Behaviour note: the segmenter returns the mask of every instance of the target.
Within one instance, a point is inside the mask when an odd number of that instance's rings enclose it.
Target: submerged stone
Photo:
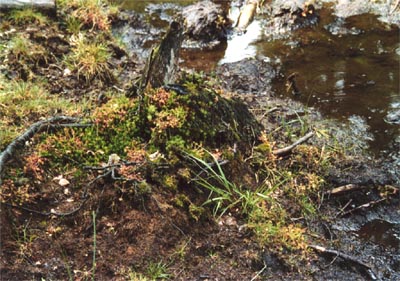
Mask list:
[[[278,34],[284,34],[296,29],[312,25],[315,25],[318,21],[319,17],[315,7],[313,3],[315,1],[295,0],[286,1],[282,0],[275,0],[270,5],[270,10],[271,18],[267,24],[266,33],[268,35],[274,36]]]
[[[259,59],[245,59],[238,62],[224,64],[218,67],[217,72],[219,76],[223,81],[222,83],[225,88],[229,91],[245,94],[260,94],[265,92],[272,93],[272,81],[277,75],[279,71],[272,64],[267,61]]]
[[[219,42],[223,41],[227,39],[227,30],[231,25],[231,23],[227,16],[227,13],[218,5],[208,0],[202,1],[184,8],[181,14],[185,24],[185,34],[187,38],[187,42],[186,43],[187,47],[205,47],[214,45]]]

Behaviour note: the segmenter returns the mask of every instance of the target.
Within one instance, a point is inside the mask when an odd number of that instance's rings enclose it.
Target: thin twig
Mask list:
[[[279,156],[283,156],[288,154],[297,146],[305,142],[309,139],[315,134],[312,131],[310,132],[292,144],[284,148],[274,150],[273,153],[274,155]]]
[[[345,184],[347,185],[340,186],[332,189],[327,192],[328,195],[340,195],[344,193],[353,191],[358,190],[363,188],[362,186],[354,184]]]
[[[336,215],[335,217],[337,218],[338,217],[342,214],[343,214],[344,210],[350,205],[353,200],[351,198],[339,211]]]
[[[308,245],[308,247],[313,249],[320,253],[324,253],[336,256],[348,261],[350,261],[354,263],[362,266],[368,269],[371,269],[371,266],[362,261],[355,257],[336,250],[330,249],[317,245]]]
[[[262,274],[262,273],[267,267],[267,266],[264,262],[264,266],[260,271],[259,270],[256,274],[251,280],[252,281],[256,280],[257,277],[261,274]]]
[[[323,266],[323,268],[327,268],[331,266],[335,263],[339,256],[337,255],[336,255],[329,264]]]
[[[388,199],[386,198],[382,198],[377,200],[371,201],[369,202],[356,207],[352,209],[341,214],[341,217],[343,217],[355,211],[372,207]]]
[[[270,109],[265,111],[261,117],[259,118],[258,119],[259,122],[263,120],[266,116],[276,111],[280,110],[280,108],[278,107],[274,107]]]

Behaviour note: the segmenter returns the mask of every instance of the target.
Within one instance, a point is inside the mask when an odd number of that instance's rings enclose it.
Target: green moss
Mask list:
[[[179,94],[173,91],[169,92],[162,89],[152,90],[146,93],[143,102],[142,114],[147,122],[144,126],[151,129],[151,133],[150,142],[161,149],[164,152],[169,153],[180,150],[190,149],[196,142],[206,146],[217,147],[224,144],[245,143],[249,142],[253,136],[247,133],[252,130],[256,136],[260,130],[260,126],[247,109],[245,105],[238,101],[222,97],[215,90],[208,88],[204,81],[183,81],[183,85],[188,92]]]
[[[141,195],[141,196],[150,194],[152,190],[151,185],[149,184],[145,181],[140,181],[136,186],[136,195]]]
[[[165,175],[162,182],[164,187],[165,187],[171,190],[177,190],[178,181],[174,175]]]
[[[261,144],[255,147],[255,151],[262,153],[263,153],[267,154],[272,153],[272,148],[270,144],[268,143],[261,143]]]
[[[201,218],[205,213],[205,208],[203,207],[198,206],[192,203],[189,206],[189,213],[192,219],[196,220],[194,221],[199,221]]]
[[[190,199],[185,195],[181,193],[178,193],[174,198],[174,204],[178,207],[183,208],[188,205],[191,204]]]

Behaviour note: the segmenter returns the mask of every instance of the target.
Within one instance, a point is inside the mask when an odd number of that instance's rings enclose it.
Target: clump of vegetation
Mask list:
[[[21,9],[13,10],[8,17],[11,22],[18,25],[31,24],[43,25],[47,23],[48,23],[48,19],[42,14],[38,12],[31,8],[25,8]]]
[[[70,54],[66,57],[65,62],[71,70],[76,72],[79,77],[83,77],[86,82],[90,81],[95,78],[102,80],[108,80],[112,79],[112,74],[109,65],[109,61],[111,57],[111,52],[105,44],[95,39],[92,42],[81,33],[71,36],[70,42],[72,47]]]
[[[179,163],[179,158],[185,151],[189,151],[200,145],[214,146],[241,142],[250,146],[252,140],[247,138],[244,132],[238,130],[241,122],[248,118],[249,126],[253,123],[255,133],[259,126],[249,113],[235,101],[224,98],[206,86],[201,86],[201,81],[193,82],[187,84],[189,93],[181,95],[173,91],[168,91],[164,89],[150,90],[145,93],[143,98],[130,99],[124,96],[115,96],[102,106],[93,111],[93,126],[85,129],[68,129],[61,133],[62,139],[57,133],[45,140],[46,154],[55,154],[58,158],[68,152],[68,158],[78,161],[87,160],[86,164],[103,159],[114,152],[123,158],[129,157],[134,158],[131,151],[137,151],[138,143],[148,143],[146,151],[148,155],[157,151],[167,158],[171,166]],[[171,187],[176,180],[172,178],[165,178],[164,183]],[[196,88],[190,90],[189,84]],[[65,135],[71,136],[65,139]],[[210,129],[210,125],[215,126]]]
[[[70,33],[75,34],[73,35],[78,35],[81,31],[83,27],[83,23],[77,18],[73,16],[67,16],[65,22],[66,20],[66,30]]]
[[[17,34],[11,38],[11,39],[5,47],[5,51],[0,57],[7,61],[16,62],[13,64],[13,68],[16,69],[22,79],[26,80],[30,80],[34,79],[34,70],[40,65],[46,65],[50,56],[43,46],[32,41],[25,35],[21,34]]]
[[[208,197],[203,205],[212,205],[214,216],[220,217],[227,213],[236,214],[247,220],[248,226],[252,231],[262,247],[275,254],[290,267],[297,267],[301,261],[308,257],[307,244],[309,234],[303,225],[295,222],[293,218],[307,221],[316,218],[325,182],[322,177],[333,163],[334,152],[311,145],[298,145],[294,151],[284,158],[280,157],[275,154],[276,145],[266,133],[261,133],[258,142],[253,148],[252,153],[247,159],[247,163],[234,160],[239,157],[240,152],[235,153],[239,155],[229,157],[222,151],[209,152],[205,150],[188,155],[189,162],[196,163],[195,168],[191,165],[193,173],[192,182],[208,191]],[[303,126],[296,129],[291,128],[291,135],[300,135],[304,134]],[[232,171],[238,168],[237,166],[244,167],[238,179]],[[247,183],[243,180],[247,177],[253,178]],[[249,165],[252,169],[248,169]]]
[[[247,109],[244,104],[237,100],[224,97],[207,85],[207,81],[200,75],[194,75],[183,78],[182,83],[183,87],[182,92],[170,91],[163,89],[152,90],[145,95],[144,100],[144,109],[141,114],[147,119],[148,124],[151,129],[150,136],[153,143],[161,148],[165,152],[172,150],[181,150],[185,148],[190,148],[194,143],[212,147],[216,147],[226,145],[232,145],[236,142],[242,145],[249,146],[254,136],[246,134],[254,129],[254,135],[257,135],[261,127]]]
[[[81,112],[83,106],[74,104],[67,99],[54,95],[50,95],[45,89],[41,83],[26,82],[13,80],[9,80],[2,75],[0,75],[0,105],[1,109],[0,113],[0,117],[2,121],[0,124],[0,148],[2,148],[25,129],[29,126],[32,120],[37,120],[41,118],[51,116],[58,112],[62,111],[67,114],[73,112],[77,113]]]
[[[111,27],[111,23],[109,18],[113,16],[117,12],[118,8],[114,5],[107,4],[107,1],[97,0],[82,0],[64,1],[64,0],[59,3],[65,10],[72,10],[72,16],[80,21],[83,25],[88,27],[92,29],[98,29],[104,31],[109,31]]]

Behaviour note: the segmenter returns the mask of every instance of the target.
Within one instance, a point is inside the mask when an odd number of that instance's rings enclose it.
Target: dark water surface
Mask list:
[[[319,109],[325,116],[352,125],[355,131],[368,141],[371,151],[377,155],[385,155],[400,148],[400,86],[399,82],[400,44],[399,28],[378,22],[377,16],[366,14],[343,19],[334,17],[329,9],[321,9],[319,25],[298,30],[289,34],[271,35],[267,23],[261,16],[248,27],[247,33],[240,35],[232,35],[228,42],[211,51],[183,50],[182,55],[184,66],[211,72],[218,64],[238,61],[244,58],[257,56],[280,63],[283,78],[275,84],[276,92],[280,95],[298,100],[305,104]],[[154,26],[165,27],[180,7],[196,2],[191,0],[169,1],[151,1],[125,0],[125,7],[144,14]],[[297,72],[297,81],[301,94],[296,96],[286,92],[284,77]],[[230,13],[233,19],[238,15],[238,8],[232,7]]]
[[[400,248],[400,239],[398,230],[396,232],[396,227],[399,228],[396,225],[384,220],[376,219],[367,223],[360,228],[357,233],[361,237],[365,240],[374,242],[381,245],[398,249]]]

